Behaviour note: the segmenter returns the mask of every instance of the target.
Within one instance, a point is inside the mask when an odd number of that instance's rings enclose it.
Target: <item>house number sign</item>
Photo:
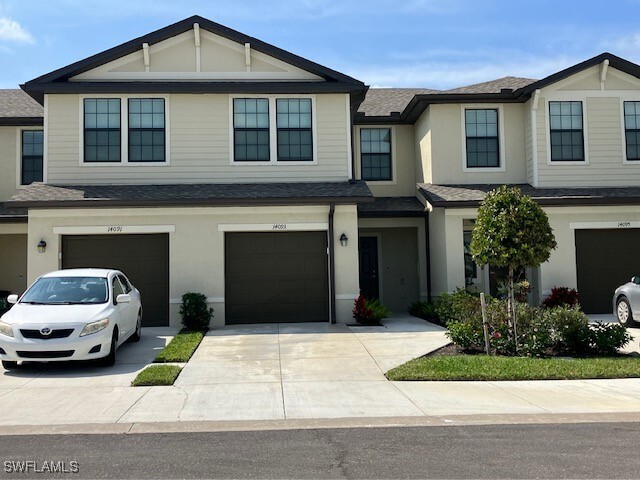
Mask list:
[[[107,229],[107,233],[119,233],[123,232],[123,226],[108,226]]]
[[[273,230],[286,230],[287,228],[287,224],[273,224]]]

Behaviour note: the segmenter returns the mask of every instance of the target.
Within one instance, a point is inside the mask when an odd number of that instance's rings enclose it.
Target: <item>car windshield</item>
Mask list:
[[[43,304],[50,305],[61,304],[65,305],[76,304],[100,304],[108,301],[108,296],[107,279],[100,277],[46,277],[38,279],[24,295],[19,303],[32,304]]]

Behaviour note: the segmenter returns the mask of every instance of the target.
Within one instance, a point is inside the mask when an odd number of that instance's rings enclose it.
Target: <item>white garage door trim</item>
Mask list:
[[[259,224],[218,224],[218,231],[225,232],[244,232],[295,231],[325,231],[329,228],[327,223],[317,222],[319,223],[281,223]]]
[[[640,228],[640,221],[629,221],[623,220],[621,221],[595,222],[570,222],[569,225],[571,229],[626,229]]]
[[[116,234],[140,234],[163,233],[175,233],[175,225],[103,225],[101,226],[53,226],[53,233],[61,235],[80,235],[103,234],[113,235]]]

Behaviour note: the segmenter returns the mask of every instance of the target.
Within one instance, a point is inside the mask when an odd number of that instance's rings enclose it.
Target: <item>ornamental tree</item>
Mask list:
[[[546,214],[539,204],[530,197],[522,194],[520,189],[503,185],[487,194],[478,210],[477,220],[472,235],[470,249],[474,261],[479,264],[487,264],[508,268],[508,300],[507,304],[510,327],[516,341],[514,287],[514,270],[523,267],[536,267],[548,260],[551,252],[557,245]]]

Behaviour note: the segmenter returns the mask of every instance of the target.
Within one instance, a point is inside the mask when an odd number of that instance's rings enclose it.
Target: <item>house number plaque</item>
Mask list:
[[[273,224],[273,230],[286,230],[287,228],[287,224]]]

